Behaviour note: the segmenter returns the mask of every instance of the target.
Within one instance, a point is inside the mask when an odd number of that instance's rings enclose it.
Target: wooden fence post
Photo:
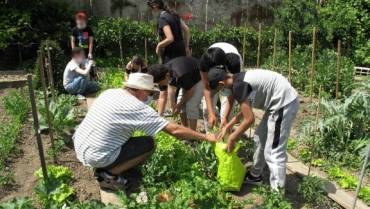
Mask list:
[[[316,45],[316,27],[313,28],[312,39],[312,49],[311,60],[311,64],[310,81],[310,102],[312,102],[313,96],[313,86],[315,70],[315,64],[316,59],[315,55]]]
[[[205,31],[209,30],[208,29],[208,8],[209,0],[206,0],[205,11]]]
[[[259,23],[258,36],[258,41],[257,56],[257,67],[260,67],[260,63],[261,47],[261,33],[262,27],[261,23]]]
[[[273,51],[272,60],[273,58],[272,63],[272,69],[275,70],[276,58],[276,48],[277,34],[277,30],[275,27],[274,34],[273,47]]]
[[[246,27],[246,22],[244,23],[244,27],[243,42],[243,53],[242,51],[243,55],[243,63],[245,65],[241,67],[244,67],[245,66],[246,60],[245,61],[246,57],[246,36],[247,32]]]
[[[310,175],[312,164],[313,157],[316,147],[316,137],[318,122],[320,112],[320,108],[321,96],[322,86],[320,86],[319,91],[317,107],[316,112],[315,118],[314,131],[314,140],[312,140],[311,148],[310,159],[309,165],[308,172],[307,176],[311,176]]]
[[[39,60],[40,74],[40,78],[42,83],[43,91],[44,98],[46,119],[48,124],[49,134],[50,139],[51,143],[51,148],[53,149],[55,148],[54,143],[53,128],[50,115],[49,99],[48,98],[47,87],[45,79],[45,71],[44,64],[46,64],[42,61],[44,61],[44,53],[43,49],[40,49],[39,55],[40,59]],[[56,156],[53,156],[53,160],[56,161]]]
[[[288,79],[291,83],[292,65],[292,31],[289,31],[288,42],[289,40],[289,53],[288,57],[289,55],[288,60]]]
[[[123,48],[121,35],[120,34],[119,42],[120,56],[120,58],[122,70],[125,70],[125,64],[123,58]]]
[[[47,74],[50,86],[50,88],[52,95],[52,96],[53,101],[56,97],[55,92],[55,88],[53,76],[52,64],[51,57],[50,48],[48,40],[46,41],[47,53],[47,65],[48,69]]]
[[[339,87],[340,71],[340,67],[341,63],[340,65],[341,53],[341,40],[338,40],[337,47],[337,57],[336,74],[336,99],[340,98],[339,97]]]
[[[148,62],[148,57],[147,44],[147,39],[146,37],[144,41],[145,53],[145,60],[147,64]]]
[[[44,155],[43,146],[41,139],[39,125],[37,110],[34,92],[33,85],[32,76],[33,75],[29,74],[27,76],[29,92],[30,99],[32,110],[33,122],[34,130],[36,135],[37,143],[39,154],[40,162],[42,170],[43,175],[46,180],[48,180],[48,177],[46,164]]]

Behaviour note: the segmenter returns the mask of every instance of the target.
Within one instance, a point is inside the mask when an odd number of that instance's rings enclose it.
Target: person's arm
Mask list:
[[[168,87],[168,98],[170,101],[170,107],[173,111],[176,105],[176,93],[177,87],[169,84]]]
[[[208,80],[207,73],[208,72],[202,72],[201,70],[201,78],[203,82],[204,86],[204,95],[206,103],[208,114],[208,122],[211,127],[213,127],[215,124],[216,126],[217,118],[215,112],[213,108],[211,91]]]
[[[186,23],[182,20],[181,21],[181,27],[183,31],[184,37],[184,41],[185,45],[186,53],[187,56],[191,56],[190,47],[190,39],[191,37],[190,30]]]
[[[213,134],[208,134],[206,135],[192,130],[183,126],[170,122],[163,130],[163,131],[176,137],[181,139],[192,140],[194,139],[199,140],[212,142],[216,142],[217,140],[215,135]]]
[[[75,44],[75,38],[76,37],[72,36],[70,38],[71,43],[71,47],[72,49],[76,47]]]
[[[94,39],[91,35],[89,38],[89,52],[88,57],[89,59],[93,59],[93,51],[94,43]]]
[[[231,96],[227,97],[227,102],[224,108],[224,114],[222,118],[221,117],[221,121],[220,128],[221,128],[227,124],[229,116],[231,112],[234,102],[234,98],[231,94]]]
[[[157,104],[158,114],[161,116],[163,116],[163,112],[164,113],[167,102],[167,95],[168,95],[167,91],[160,91],[159,99],[158,100]]]
[[[85,76],[89,74],[91,69],[92,63],[94,62],[90,61],[89,61],[85,68],[86,69],[82,69],[79,67],[78,67],[74,70],[81,75],[84,75]]]
[[[174,39],[172,31],[170,26],[169,25],[165,25],[163,28],[163,31],[165,35],[165,39],[158,43],[157,47],[156,48],[156,54],[159,55],[161,54],[161,50],[167,46],[174,42]]]
[[[241,110],[240,114],[239,114],[235,117],[235,121],[234,118],[227,126],[228,129],[231,129],[233,125],[237,122],[239,117],[243,116],[244,119],[238,128],[237,128],[229,135],[228,140],[228,144],[227,148],[228,152],[230,152],[234,149],[236,141],[240,138],[240,137],[254,122],[255,118],[251,106],[247,100],[245,100],[240,106]]]

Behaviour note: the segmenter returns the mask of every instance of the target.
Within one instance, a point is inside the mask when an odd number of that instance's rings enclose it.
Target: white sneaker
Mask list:
[[[80,94],[78,94],[77,97],[78,100],[86,100],[86,97]]]

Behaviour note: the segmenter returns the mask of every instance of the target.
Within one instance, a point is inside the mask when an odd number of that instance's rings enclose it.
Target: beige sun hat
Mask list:
[[[131,74],[130,74],[129,78],[125,85],[125,87],[131,88],[134,89],[143,90],[154,91],[158,91],[154,84],[154,80],[153,76],[148,74],[142,73],[133,73]]]

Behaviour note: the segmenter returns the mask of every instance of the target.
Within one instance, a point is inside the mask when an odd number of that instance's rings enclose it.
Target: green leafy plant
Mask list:
[[[359,194],[360,199],[361,199],[368,205],[370,205],[370,187],[368,186],[366,187],[362,187]]]
[[[124,73],[122,69],[116,68],[106,68],[99,72],[99,82],[101,90],[102,91],[112,88],[122,88],[123,86],[124,77]]]
[[[23,122],[27,117],[30,110],[30,102],[29,102],[27,94],[21,89],[17,90],[13,90],[9,92],[7,96],[3,98],[4,107],[7,113],[8,114],[15,119],[21,121],[19,122]]]
[[[328,169],[328,174],[330,178],[336,180],[342,188],[347,189],[355,189],[358,183],[358,181],[356,178],[349,174],[343,171],[340,167],[336,166],[335,166]]]
[[[29,198],[16,198],[8,202],[2,203],[0,203],[0,209],[36,209],[32,204],[32,200]]]
[[[58,206],[60,207],[66,203],[68,199],[72,198],[75,192],[73,188],[69,185],[73,177],[72,171],[68,168],[60,166],[56,166],[50,165],[52,166],[48,166],[47,171],[48,175],[48,179],[44,178],[41,168],[35,172],[35,176],[36,176],[38,180],[38,184],[35,188],[35,192],[37,197],[40,202],[44,207],[44,208],[48,208]]]
[[[272,189],[266,186],[260,186],[262,187],[255,188],[253,191],[262,196],[263,200],[263,203],[257,208],[266,209],[277,209],[275,208],[284,209],[293,209],[292,204],[285,199],[283,192],[279,191],[272,190]]]
[[[298,192],[302,195],[305,201],[312,205],[316,206],[320,206],[324,202],[326,193],[324,189],[324,181],[321,179],[315,176],[308,176],[303,178],[303,179],[300,183],[298,188]]]

